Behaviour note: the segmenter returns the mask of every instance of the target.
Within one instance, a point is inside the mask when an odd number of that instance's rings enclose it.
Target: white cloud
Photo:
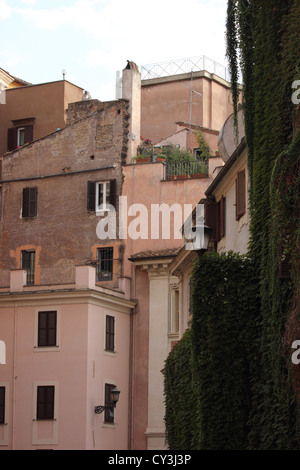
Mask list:
[[[11,7],[8,6],[6,1],[4,0],[0,0],[0,20],[4,20],[10,17],[12,11]]]
[[[36,1],[38,0],[21,0],[21,2],[28,5],[32,5],[36,4]]]

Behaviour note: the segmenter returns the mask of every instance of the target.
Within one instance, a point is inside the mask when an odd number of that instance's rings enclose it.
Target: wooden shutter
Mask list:
[[[246,199],[246,193],[245,174],[245,170],[243,170],[237,174],[236,185],[236,220],[237,220],[245,213]]]
[[[106,350],[110,351],[114,351],[114,346],[115,322],[115,318],[107,315],[106,318]]]
[[[219,202],[218,203],[218,241],[223,237],[225,236],[225,214],[226,216],[225,207],[225,202],[226,200],[223,194]]]
[[[23,200],[22,217],[26,218],[27,217],[36,217],[37,213],[37,188],[24,188],[23,191]]]
[[[95,211],[96,197],[96,183],[91,181],[88,181],[87,188],[87,210],[90,211]]]
[[[17,147],[17,132],[18,132],[17,128],[9,128],[8,131],[8,145],[7,147],[8,151],[11,151],[16,149]]]
[[[27,143],[32,142],[33,140],[33,125],[29,125],[24,127],[24,144]]]
[[[218,206],[216,202],[214,201],[207,200],[206,202],[205,200],[205,224],[212,229],[212,231],[210,239],[211,242],[216,242],[218,237],[217,223],[218,215]]]
[[[110,197],[109,204],[116,208],[116,199],[117,201],[116,194],[116,180],[114,179],[115,180],[110,180]]]

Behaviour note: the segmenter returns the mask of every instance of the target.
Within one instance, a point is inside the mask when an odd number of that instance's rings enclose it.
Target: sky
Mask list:
[[[225,35],[227,0],[151,0],[146,2],[142,0],[0,0],[0,27],[2,42],[0,49],[0,67],[7,71],[12,75],[34,84],[60,80],[64,77],[61,72],[65,69],[65,79],[88,91],[93,98],[103,101],[114,100],[116,96],[116,74],[125,68],[128,60],[135,62],[141,71],[144,65],[205,56],[222,65],[227,66],[225,54]]]

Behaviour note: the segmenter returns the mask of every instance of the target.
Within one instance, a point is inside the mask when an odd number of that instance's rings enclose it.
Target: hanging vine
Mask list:
[[[243,82],[243,106],[249,170],[250,224],[250,237],[248,262],[241,271],[241,259],[230,254],[205,256],[198,260],[194,271],[193,320],[188,352],[178,345],[177,354],[183,354],[180,359],[173,354],[165,370],[170,385],[170,371],[174,369],[176,361],[180,361],[179,379],[173,375],[172,387],[178,391],[176,380],[198,386],[197,417],[197,443],[185,441],[185,446],[192,445],[202,449],[229,449],[232,444],[236,448],[284,450],[300,449],[300,366],[291,361],[293,341],[300,340],[300,109],[292,100],[292,84],[300,78],[300,0],[228,0],[227,19],[227,53],[231,75],[235,124],[237,132],[237,113],[240,93],[239,80]],[[289,276],[281,277],[281,266],[288,260]],[[238,354],[245,361],[234,361]],[[222,346],[222,361],[217,345]],[[241,403],[238,397],[244,397],[248,398]],[[244,335],[241,348],[240,335]],[[180,431],[172,430],[174,436]],[[235,378],[231,383],[230,373]]]

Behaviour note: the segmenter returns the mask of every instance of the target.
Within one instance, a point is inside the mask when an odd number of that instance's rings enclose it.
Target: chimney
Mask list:
[[[122,78],[122,98],[129,101],[129,115],[130,113],[128,136],[128,150],[127,163],[131,163],[132,158],[137,155],[137,148],[140,143],[140,132],[141,110],[141,75],[136,64],[130,61],[126,61],[128,62],[126,67],[123,71]]]

